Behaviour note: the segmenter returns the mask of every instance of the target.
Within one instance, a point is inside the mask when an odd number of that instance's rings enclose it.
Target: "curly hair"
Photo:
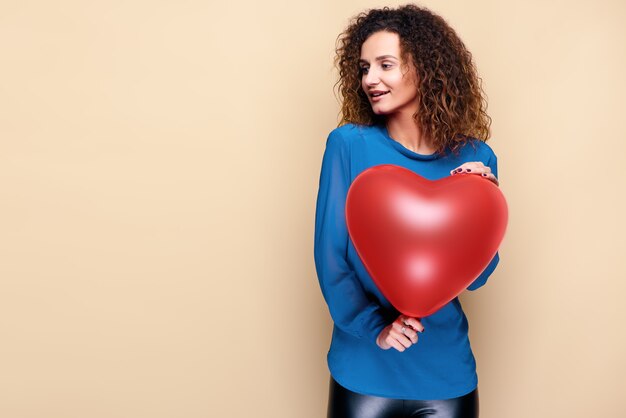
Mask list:
[[[347,29],[337,37],[334,64],[339,73],[339,79],[335,84],[341,95],[341,119],[338,126],[348,123],[367,125],[385,124],[385,116],[375,114],[361,85],[362,74],[359,64],[361,46],[370,35],[380,30],[395,33],[399,35],[402,63],[414,65],[417,72],[418,100],[419,111],[412,116],[426,137],[430,138],[438,153],[444,154],[447,146],[456,154],[459,146],[472,137],[485,141],[490,137],[491,118],[486,114],[487,102],[472,56],[456,33],[443,18],[427,9],[408,3],[393,10],[386,6],[381,9],[370,9],[353,17]]]

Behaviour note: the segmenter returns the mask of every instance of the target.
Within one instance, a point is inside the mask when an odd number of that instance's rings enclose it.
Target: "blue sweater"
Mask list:
[[[444,399],[461,396],[470,392],[477,387],[476,365],[468,337],[468,322],[457,297],[432,315],[421,319],[426,331],[418,333],[419,341],[401,353],[393,348],[385,350],[378,347],[375,341],[380,332],[400,314],[379,291],[360,259],[348,234],[345,217],[345,199],[350,185],[357,175],[367,168],[381,164],[393,164],[407,168],[432,181],[450,175],[450,171],[465,162],[480,161],[489,166],[497,178],[497,158],[489,145],[477,139],[471,139],[463,145],[457,158],[448,148],[445,157],[415,153],[390,137],[385,127],[348,124],[332,130],[327,140],[322,162],[315,219],[314,259],[320,286],[334,323],[331,344],[327,356],[328,367],[333,378],[344,387],[359,393],[391,398],[421,400]],[[474,290],[484,285],[500,260],[497,252],[493,259],[481,274],[467,289]]]

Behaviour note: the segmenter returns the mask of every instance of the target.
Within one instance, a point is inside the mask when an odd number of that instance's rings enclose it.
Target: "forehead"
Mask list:
[[[361,47],[360,58],[370,61],[375,59],[376,57],[384,55],[391,55],[399,59],[400,53],[400,40],[398,34],[384,31],[379,31],[369,36],[364,42]]]

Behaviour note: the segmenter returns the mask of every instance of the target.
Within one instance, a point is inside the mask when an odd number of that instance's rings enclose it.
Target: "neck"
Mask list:
[[[406,148],[414,152],[422,154],[433,154],[436,150],[431,141],[423,135],[420,128],[411,115],[395,115],[387,118],[386,125],[389,136],[401,144]]]

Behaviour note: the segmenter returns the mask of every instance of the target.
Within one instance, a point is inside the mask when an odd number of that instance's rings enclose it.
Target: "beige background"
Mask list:
[[[325,417],[328,377],[325,358],[332,324],[319,289],[313,263],[313,219],[321,158],[327,133],[336,126],[338,104],[332,92],[334,40],[352,15],[369,7],[399,4],[362,1],[324,2],[264,1],[16,1],[0,0],[0,416],[10,418]],[[509,202],[510,222],[501,250],[501,263],[484,289],[461,296],[471,325],[471,339],[477,357],[482,418],[624,416],[623,394],[626,371],[624,222],[626,153],[624,126],[626,7],[622,1],[508,1],[423,1],[452,24],[474,55],[489,98],[493,137],[489,143],[498,155],[501,187]]]

